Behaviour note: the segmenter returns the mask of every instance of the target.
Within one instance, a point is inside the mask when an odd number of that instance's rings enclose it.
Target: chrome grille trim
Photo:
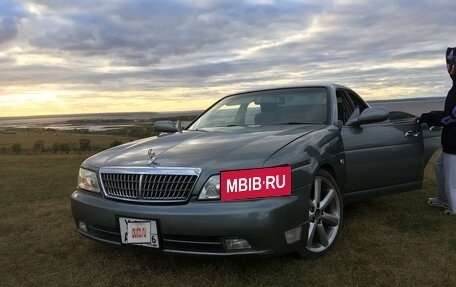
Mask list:
[[[99,172],[100,181],[103,193],[106,197],[126,201],[160,203],[170,203],[185,202],[190,196],[202,170],[198,168],[168,167],[102,167]]]

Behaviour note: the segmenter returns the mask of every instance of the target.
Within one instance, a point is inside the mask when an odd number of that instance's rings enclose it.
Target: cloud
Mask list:
[[[31,39],[31,44],[39,48],[52,49],[67,51],[86,56],[101,55],[110,55],[113,64],[118,64],[140,66],[147,66],[159,63],[167,63],[167,59],[175,57],[194,57],[204,53],[206,58],[219,57],[221,47],[225,51],[235,50],[254,45],[259,41],[266,41],[273,37],[278,37],[283,33],[282,27],[297,20],[302,25],[315,8],[305,5],[276,6],[264,5],[257,6],[243,2],[231,1],[213,3],[202,6],[193,5],[179,1],[129,1],[102,11],[96,8],[77,12],[59,14],[55,21],[65,23],[54,29],[46,30],[40,35]],[[54,10],[46,10],[52,14],[58,12]]]
[[[21,7],[14,2],[7,0],[3,0],[5,1],[0,2],[0,44],[6,43],[6,42],[10,41],[16,37],[18,33],[18,27],[20,24],[21,19],[25,17],[25,11]]]
[[[451,21],[453,4],[444,0],[368,1],[343,0],[325,1],[278,1],[268,0],[222,1],[204,0],[194,1],[174,0],[168,1],[124,0],[97,1],[91,0],[72,1],[42,0],[14,2],[7,0],[0,3],[0,44],[9,43],[0,52],[0,98],[13,95],[15,88],[24,94],[36,94],[42,91],[60,95],[67,103],[85,96],[118,99],[128,95],[143,102],[147,96],[168,103],[170,98],[176,101],[184,99],[201,99],[202,95],[213,98],[242,90],[284,85],[298,85],[308,81],[337,82],[352,87],[368,98],[429,96],[444,95],[449,85],[443,57],[446,46],[455,46],[451,38],[454,28]]]

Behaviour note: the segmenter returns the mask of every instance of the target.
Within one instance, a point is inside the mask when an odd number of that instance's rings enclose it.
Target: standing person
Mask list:
[[[435,162],[435,174],[437,193],[437,197],[428,199],[428,204],[432,206],[444,207],[446,210],[443,212],[448,215],[456,215],[456,84],[456,48],[448,48],[446,52],[446,60],[448,72],[453,82],[453,84],[446,97],[444,111],[434,111],[427,113],[423,113],[418,120],[419,123],[426,123],[431,126],[443,126],[441,138],[442,150]]]

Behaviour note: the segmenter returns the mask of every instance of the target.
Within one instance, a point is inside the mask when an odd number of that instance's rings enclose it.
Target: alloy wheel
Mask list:
[[[341,220],[341,210],[342,212],[341,200],[337,188],[330,179],[324,176],[317,175],[314,179],[310,200],[309,217],[310,223],[308,231],[307,245],[306,248],[310,251],[316,253],[321,253],[331,246],[337,236]]]

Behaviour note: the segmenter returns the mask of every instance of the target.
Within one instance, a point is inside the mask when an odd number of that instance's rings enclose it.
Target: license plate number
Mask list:
[[[129,218],[119,217],[119,223],[121,236],[121,240],[123,244],[131,244],[149,247],[154,248],[159,248],[159,238],[156,221],[152,220],[148,220]]]

